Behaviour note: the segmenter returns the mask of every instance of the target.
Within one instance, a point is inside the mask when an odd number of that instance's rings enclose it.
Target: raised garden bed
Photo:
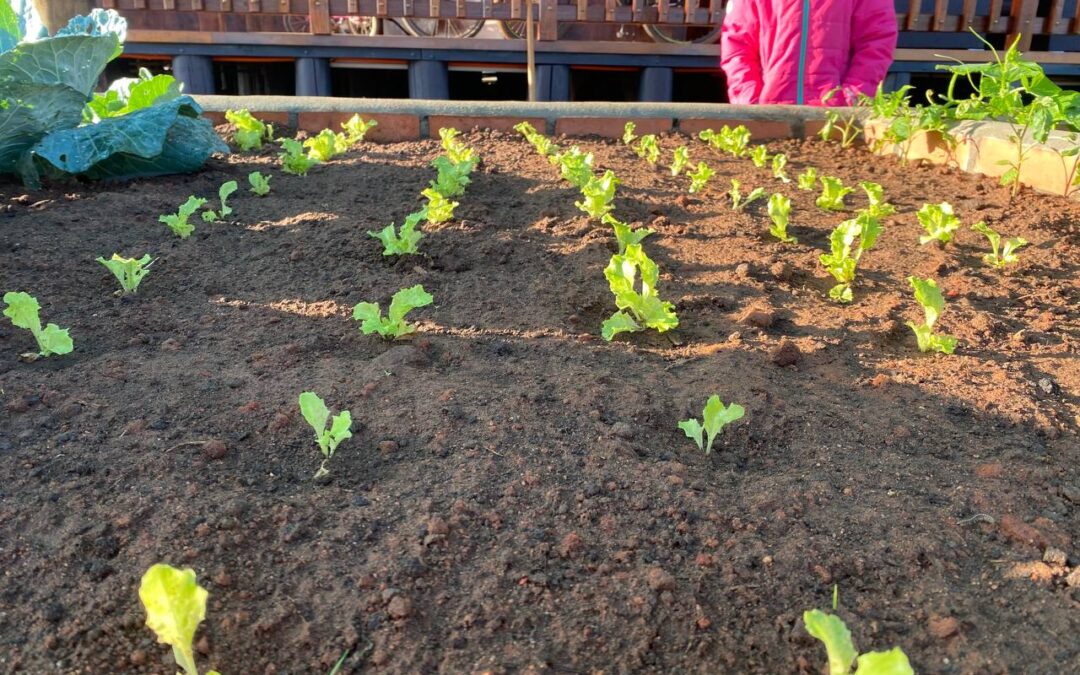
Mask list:
[[[718,169],[705,193],[687,196],[687,180],[654,170],[619,143],[593,138],[579,143],[621,178],[615,212],[658,230],[647,242],[681,322],[676,331],[599,339],[600,324],[615,308],[602,271],[616,246],[609,228],[591,222],[573,206],[580,194],[514,133],[478,132],[464,136],[483,160],[451,223],[426,227],[420,255],[391,261],[365,232],[402,219],[432,176],[437,140],[365,146],[300,178],[280,174],[272,153],[216,159],[199,175],[115,185],[67,186],[29,195],[13,182],[0,182],[0,262],[6,289],[29,289],[42,301],[44,318],[70,328],[77,348],[70,356],[19,362],[33,343],[26,332],[0,322],[0,672],[172,672],[172,658],[145,627],[136,591],[142,571],[158,560],[195,568],[211,597],[197,643],[200,663],[226,673],[325,673],[348,651],[341,672],[819,672],[825,652],[802,628],[802,610],[829,607],[836,586],[841,614],[862,649],[902,647],[919,673],[1070,672],[1079,667],[1073,542],[1080,536],[1080,418],[1080,207],[1064,199],[1024,191],[1015,199],[989,179],[808,141],[772,141],[769,150],[787,152],[792,176],[807,165],[846,182],[879,181],[898,212],[862,263],[854,303],[840,306],[826,296],[833,283],[817,263],[840,216],[816,209],[813,193],[783,187],[794,203],[791,247],[770,240],[763,202],[737,215],[723,196],[731,178],[780,190],[766,171],[691,144],[692,155]],[[207,196],[256,169],[275,174],[269,197],[237,193],[228,223],[203,224],[184,242],[156,220],[192,194]],[[350,309],[422,283],[436,303],[413,313],[419,335],[397,345],[359,334]],[[337,449],[329,483],[311,480],[320,458],[295,400],[306,389],[353,413],[355,435]],[[939,326],[960,339],[954,356],[921,355],[903,321],[923,315],[904,280],[911,274],[938,279],[949,303]],[[747,408],[706,457],[676,428],[714,392]],[[923,203],[951,201],[965,225],[948,249],[920,245],[915,212]],[[115,251],[157,258],[136,296],[114,298],[115,282],[93,258]],[[986,241],[966,227],[977,219],[1032,242],[1004,274],[981,264]],[[686,138],[664,136],[665,157]]]

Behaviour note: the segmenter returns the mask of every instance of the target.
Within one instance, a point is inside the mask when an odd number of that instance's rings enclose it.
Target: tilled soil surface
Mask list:
[[[200,175],[105,185],[71,185],[28,194],[12,181],[0,184],[1,290],[25,290],[40,298],[43,320],[71,328],[75,353],[24,364],[33,338],[4,319],[0,327],[0,671],[7,673],[172,673],[172,657],[146,628],[136,590],[142,571],[159,560],[195,569],[211,600],[196,642],[201,668],[239,674],[325,673],[347,652],[341,672],[438,673],[817,673],[826,652],[802,627],[802,610],[829,607],[836,586],[841,614],[863,650],[901,646],[923,673],[1079,673],[1080,527],[1080,208],[1061,198],[1025,193],[1014,199],[989,180],[812,142],[770,143],[790,155],[792,176],[809,164],[846,181],[878,180],[899,211],[861,265],[853,304],[841,307],[826,297],[832,282],[816,260],[841,216],[816,210],[813,194],[783,185],[745,160],[722,159],[696,140],[664,137],[665,158],[682,141],[719,170],[704,195],[686,196],[687,179],[653,169],[618,143],[577,139],[620,178],[616,215],[657,229],[644,245],[661,269],[660,295],[677,306],[680,328],[600,340],[599,325],[615,308],[602,271],[614,249],[613,235],[575,210],[576,191],[516,135],[476,132],[464,136],[483,160],[451,224],[426,228],[420,255],[392,261],[366,233],[415,210],[439,149],[436,141],[364,146],[302,178],[281,174],[270,152],[213,161]],[[361,334],[350,309],[419,282],[434,295],[435,305],[413,312],[420,333],[395,344]],[[316,390],[333,410],[351,409],[355,431],[331,460],[329,482],[312,481],[321,457],[295,403],[303,390]],[[961,340],[952,357],[920,354],[906,322],[923,316],[905,280],[910,274],[935,277],[948,294],[940,329]],[[203,224],[184,242],[156,221],[193,194],[209,197],[229,178],[242,182],[229,223]],[[794,200],[793,246],[770,240],[763,201],[735,214],[724,197],[731,178],[784,191]],[[714,394],[746,406],[747,416],[725,430],[707,457],[675,427]],[[966,225],[952,246],[919,246],[915,211],[926,201],[951,201]],[[1004,274],[981,263],[986,240],[965,227],[977,220],[1032,242]],[[115,281],[94,259],[115,252],[156,258],[136,297],[114,298]],[[270,197],[247,193],[245,175],[256,168],[274,174]]]

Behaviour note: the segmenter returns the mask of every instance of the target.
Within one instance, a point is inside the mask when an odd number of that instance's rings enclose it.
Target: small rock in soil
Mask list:
[[[775,313],[771,308],[757,306],[748,308],[738,319],[741,324],[763,329],[772,326],[776,318]]]
[[[674,577],[660,567],[653,567],[648,571],[646,580],[650,588],[655,591],[670,591],[675,589],[676,582]]]
[[[954,617],[949,616],[943,617],[935,615],[929,619],[929,631],[936,639],[946,639],[957,634],[960,628],[959,621]]]
[[[625,439],[632,439],[634,435],[634,431],[632,426],[625,422],[617,422],[610,427],[611,434],[617,437]]]
[[[802,354],[798,347],[792,342],[785,337],[777,346],[770,351],[769,358],[777,366],[783,367],[795,365],[800,361]]]
[[[1080,586],[1080,567],[1076,567],[1065,577],[1065,581],[1068,586],[1075,588]]]
[[[575,533],[571,532],[564,537],[561,542],[558,550],[561,557],[570,559],[582,551],[584,547],[584,543],[580,536]]]
[[[792,267],[785,262],[779,261],[770,266],[769,271],[772,276],[778,281],[787,282],[791,280],[792,276]]]
[[[1062,550],[1058,548],[1050,546],[1045,549],[1043,555],[1043,561],[1051,565],[1063,567],[1068,563],[1068,555]]]
[[[203,452],[206,458],[210,460],[220,460],[227,454],[227,447],[224,442],[217,440],[209,440],[203,447]]]
[[[751,266],[747,263],[740,263],[735,269],[735,273],[737,277],[745,279],[751,277]]]
[[[410,616],[412,610],[410,601],[402,596],[398,595],[391,599],[387,606],[387,612],[390,617],[394,619],[404,619]]]
[[[379,442],[378,447],[379,451],[384,454],[392,453],[398,450],[399,446],[397,442],[393,440],[388,439]]]
[[[427,533],[435,535],[448,535],[450,530],[448,525],[445,520],[438,516],[434,516],[428,520],[427,527]]]

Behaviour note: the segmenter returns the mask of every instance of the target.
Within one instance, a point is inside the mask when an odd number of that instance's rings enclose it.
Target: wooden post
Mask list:
[[[1015,43],[1018,49],[1025,51],[1030,49],[1032,41],[1032,33],[1038,6],[1037,0],[1013,0],[1010,10],[1010,19],[1009,34],[1006,40],[1006,45],[1010,46]]]
[[[535,53],[534,25],[533,18],[533,0],[525,0],[526,24],[527,75],[528,97],[529,102],[535,102],[537,99],[537,93]]]
[[[310,32],[313,34],[329,35],[331,32],[331,24],[329,12],[329,0],[309,0],[309,14]]]

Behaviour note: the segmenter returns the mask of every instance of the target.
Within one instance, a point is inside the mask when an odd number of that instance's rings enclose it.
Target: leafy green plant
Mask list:
[[[738,211],[743,211],[750,204],[765,197],[767,191],[762,187],[757,187],[752,189],[748,195],[744,198],[741,192],[741,182],[734,178],[730,180],[732,186],[728,193],[732,203],[732,209]]]
[[[847,303],[853,301],[853,293],[851,287],[855,279],[857,267],[864,253],[872,248],[883,229],[878,218],[866,210],[859,212],[856,217],[842,222],[833,231],[830,236],[830,253],[822,254],[819,259],[821,263],[838,283],[829,292],[830,298],[838,302]]]
[[[226,111],[225,116],[227,121],[237,127],[233,137],[234,143],[244,152],[262,149],[264,141],[269,142],[273,140],[273,127],[256,118],[246,109]]]
[[[264,176],[258,171],[248,174],[248,181],[251,187],[251,192],[260,197],[267,195],[270,191],[270,186],[269,184],[271,176]]]
[[[293,175],[306,176],[310,168],[320,163],[319,160],[310,157],[305,153],[303,144],[295,139],[284,138],[279,140],[283,151],[279,156],[283,171]]]
[[[558,146],[552,141],[535,130],[535,129],[530,123],[523,121],[514,126],[514,129],[524,136],[529,143],[533,145],[535,150],[544,157],[548,157],[558,151]]]
[[[659,159],[660,151],[655,134],[648,134],[641,137],[636,147],[633,148],[638,157],[645,159],[651,165],[655,165]]]
[[[412,287],[400,290],[392,297],[387,316],[383,318],[379,304],[364,302],[355,305],[353,313],[354,320],[362,321],[361,331],[365,334],[377,333],[386,339],[396,339],[415,332],[416,328],[405,321],[406,314],[414,309],[430,305],[433,301],[432,296],[423,289],[422,285],[416,285]]]
[[[445,155],[441,155],[432,161],[432,165],[437,171],[437,178],[430,183],[431,188],[443,196],[449,198],[464,194],[466,188],[471,182],[470,175],[474,166],[473,161],[462,162],[455,164]]]
[[[750,152],[750,157],[756,168],[765,168],[769,161],[768,148],[763,145],[756,145]]]
[[[377,121],[373,119],[368,121],[364,121],[359,114],[354,114],[351,118],[341,125],[344,133],[346,141],[349,147],[363,141],[366,135],[370,130],[378,125]]]
[[[714,440],[724,426],[744,417],[745,411],[742,406],[734,403],[725,406],[721,401],[718,395],[714,394],[708,399],[703,411],[702,422],[694,418],[678,422],[678,428],[682,430],[687,437],[695,441],[699,449],[703,449],[706,454],[710,454]]]
[[[104,266],[114,275],[121,285],[122,294],[135,293],[143,277],[148,274],[151,257],[148,253],[140,258],[124,258],[115,252],[109,260],[99,256],[96,260]]]
[[[329,410],[322,399],[315,392],[308,391],[300,394],[298,401],[302,416],[315,432],[317,442],[324,458],[313,478],[318,479],[330,473],[325,465],[333,456],[340,442],[351,437],[351,413],[347,410],[342,411],[331,419]]]
[[[574,202],[576,206],[592,218],[601,219],[613,210],[613,201],[616,187],[620,182],[616,177],[613,171],[608,170],[600,177],[593,176],[586,185],[582,187],[583,200]]]
[[[629,121],[625,123],[622,139],[623,143],[628,146],[638,137],[634,134],[636,127],[635,122]]]
[[[167,225],[171,231],[182,239],[186,239],[193,233],[195,229],[194,225],[190,223],[188,219],[206,203],[206,199],[193,196],[189,196],[185,203],[180,206],[176,214],[167,214],[159,216],[159,221]]]
[[[662,301],[656,291],[659,274],[657,266],[644,252],[640,244],[628,244],[623,252],[613,256],[604,272],[619,310],[602,324],[602,337],[609,341],[621,332],[634,332],[650,328],[665,332],[679,326],[673,303]],[[639,275],[641,291],[637,289]]]
[[[73,349],[73,342],[69,335],[69,330],[60,328],[55,324],[49,323],[42,329],[39,313],[40,306],[36,298],[24,292],[7,292],[3,297],[6,307],[3,314],[11,320],[14,326],[29,330],[36,340],[39,351],[33,358],[39,356],[46,357],[54,354],[59,355],[70,353]]]
[[[953,235],[961,226],[959,218],[954,214],[953,207],[947,201],[939,204],[924,204],[917,213],[917,217],[927,234],[920,237],[920,244],[924,245],[932,241],[938,241],[941,247],[951,242]]]
[[[316,136],[306,139],[303,143],[303,147],[307,149],[308,158],[328,163],[334,157],[347,151],[350,146],[345,134],[327,129],[323,129]]]
[[[460,133],[457,129],[451,128],[440,128],[439,133],[442,147],[447,156],[453,164],[460,164],[468,162],[474,162],[474,150],[464,145],[457,137]]]
[[[982,259],[986,264],[998,267],[1003,270],[1007,265],[1017,263],[1019,258],[1015,251],[1029,243],[1023,237],[1013,237],[1005,239],[1003,246],[1001,235],[983,222],[978,222],[972,226],[972,230],[984,234],[990,243],[993,252],[983,255]]]
[[[771,234],[782,242],[794,244],[797,243],[797,239],[787,233],[791,209],[791,200],[781,193],[775,193],[769,198],[768,205],[768,215],[772,221],[772,225],[769,230]]]
[[[812,191],[816,188],[818,177],[816,168],[812,167],[808,167],[797,176],[797,185],[800,190],[808,191]]]
[[[716,172],[703,162],[698,162],[696,169],[687,173],[691,180],[689,191],[691,194],[699,192],[704,189],[707,182]]]
[[[856,665],[855,675],[915,675],[907,657],[898,646],[886,652],[870,652],[860,655],[853,642],[850,631],[839,617],[815,609],[804,612],[803,619],[808,633],[823,643],[827,651],[829,670],[829,675],[850,675],[853,662]]]
[[[858,183],[867,197],[869,203],[868,210],[874,217],[881,218],[894,214],[896,210],[894,206],[885,201],[883,187],[877,183],[866,181]]]
[[[395,255],[418,254],[417,244],[424,235],[416,229],[420,221],[426,219],[428,215],[426,209],[407,215],[399,231],[395,232],[395,226],[393,222],[378,232],[368,231],[368,235],[381,241],[384,247],[383,256]]]
[[[208,592],[198,584],[195,572],[190,569],[179,570],[161,562],[150,567],[142,577],[139,589],[139,597],[147,615],[146,624],[156,635],[160,643],[171,645],[176,663],[187,675],[198,675],[194,655],[193,643],[196,630],[205,617]],[[210,671],[205,675],[218,675],[217,671]]]
[[[934,334],[933,328],[944,309],[944,299],[936,283],[931,279],[922,279],[912,276],[907,279],[913,288],[915,297],[924,310],[925,324],[917,325],[911,321],[906,322],[916,335],[920,352],[928,352],[935,351],[947,354],[952,354],[957,344],[957,338],[943,334]]]
[[[829,176],[820,177],[822,188],[822,193],[816,200],[816,205],[820,208],[827,211],[843,211],[846,207],[844,201],[846,196],[854,191],[854,188],[844,186],[840,178]]]
[[[826,121],[818,135],[825,141],[831,140],[836,132],[840,133],[839,141],[842,148],[847,148],[852,146],[862,132],[858,114],[853,108],[843,114],[836,110],[831,109],[826,112]],[[838,88],[827,93],[823,98],[823,103],[827,103],[832,97],[839,93],[840,89]]]
[[[689,151],[687,146],[683,145],[676,148],[673,152],[673,160],[670,169],[672,177],[678,176],[685,168],[689,162]]]
[[[787,175],[786,171],[786,167],[788,163],[788,157],[783,153],[778,153],[772,157],[771,166],[773,177],[785,183],[790,183],[790,179]]]
[[[698,134],[700,139],[707,142],[711,147],[727,152],[737,158],[745,155],[751,138],[751,132],[743,125],[739,125],[733,128],[724,125],[718,133],[708,128]]]
[[[632,229],[629,224],[620,221],[609,213],[602,215],[601,221],[605,224],[611,225],[615,233],[618,246],[618,253],[623,254],[628,246],[633,245],[639,245],[648,236],[656,232],[651,228],[642,228]]]
[[[436,224],[448,221],[453,218],[453,212],[460,202],[451,201],[432,188],[427,188],[420,193],[429,200],[424,210],[428,223]]]
[[[237,191],[238,187],[237,181],[231,180],[222,184],[219,189],[219,198],[221,203],[221,207],[220,211],[208,210],[202,213],[203,220],[207,222],[215,222],[226,217],[234,211],[227,203],[227,198],[232,194]]]
[[[173,76],[164,74],[153,75],[147,68],[139,68],[137,78],[121,78],[113,82],[105,92],[94,93],[83,109],[83,122],[94,124],[103,120],[122,116],[157,103],[180,98],[182,86]]]
[[[554,164],[559,166],[562,178],[566,180],[579,189],[583,188],[593,176],[593,165],[594,159],[592,153],[584,153],[576,146],[572,146],[569,150],[552,155],[549,160]]]

